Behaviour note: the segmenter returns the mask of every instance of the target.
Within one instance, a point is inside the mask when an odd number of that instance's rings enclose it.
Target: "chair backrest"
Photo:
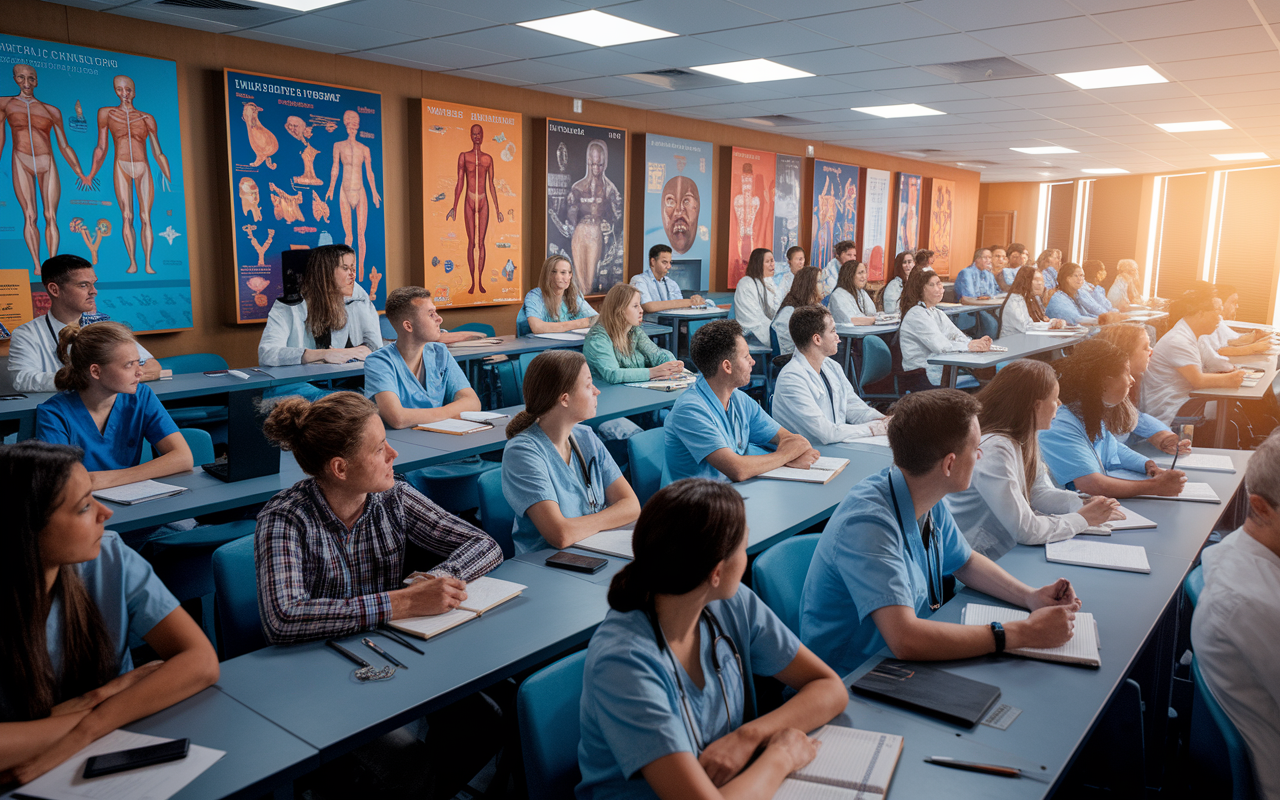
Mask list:
[[[1191,669],[1194,685],[1191,732],[1191,751],[1193,770],[1207,786],[1221,786],[1230,781],[1232,800],[1252,800],[1257,797],[1249,754],[1240,733],[1211,692],[1193,654]]]
[[[1204,588],[1204,582],[1203,569],[1202,565],[1198,565],[1187,574],[1183,584],[1184,591],[1193,609],[1198,603],[1199,598]]]
[[[213,462],[215,457],[211,434],[203,429],[189,428],[182,428],[178,430],[183,436],[192,452],[193,462],[197,466]],[[146,463],[152,460],[155,456],[153,447],[148,443],[144,443],[140,463]]]
[[[866,336],[861,339],[862,349],[862,369],[858,381],[860,394],[870,384],[888,377],[893,372],[893,360],[890,348],[879,336]]]
[[[514,512],[506,500],[502,488],[502,471],[501,468],[482,473],[477,480],[478,506],[482,529],[500,545],[505,559],[510,559],[515,555],[512,531],[515,518]]]
[[[248,653],[266,646],[266,641],[263,633],[257,598],[257,583],[254,559],[254,536],[247,536],[219,547],[213,554],[212,562],[215,591],[215,603],[218,620],[220,657],[224,660]]]
[[[195,353],[167,357],[161,360],[163,367],[172,370],[173,374],[183,374],[228,369],[228,364],[222,356],[215,353]]]
[[[384,341],[396,341],[398,337],[396,330],[385,314],[380,314],[379,317],[381,336]]]
[[[638,433],[627,439],[627,448],[632,487],[642,506],[656,493],[661,486],[665,455],[665,437],[664,428],[658,427]]]
[[[799,632],[801,594],[813,555],[821,534],[807,534],[790,538],[761,553],[754,563],[752,569],[752,585],[754,590],[771,610],[798,636]]]
[[[483,333],[486,337],[491,337],[495,336],[495,328],[491,324],[471,322],[473,323],[464,323],[456,326],[451,329],[453,331],[470,331]]]
[[[517,713],[529,800],[561,800],[572,797],[574,788],[580,779],[577,754],[580,735],[579,711],[586,655],[585,649],[564,658],[533,674],[522,683],[517,694]]]
[[[531,329],[528,323],[528,319],[523,307],[518,312],[516,317],[517,331],[517,336],[527,336],[531,334]]]

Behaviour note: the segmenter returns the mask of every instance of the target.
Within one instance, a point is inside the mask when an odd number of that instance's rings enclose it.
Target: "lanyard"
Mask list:
[[[933,538],[932,510],[926,514],[924,525],[920,532],[925,551],[925,562],[926,580],[930,610],[935,611],[940,608],[942,591],[941,580],[942,567],[940,563],[937,564],[935,576],[935,562],[941,562],[937,551],[941,543],[934,541],[932,548],[926,543]],[[909,544],[906,538],[891,471],[888,480],[895,513],[898,518],[899,527],[905,551],[910,554]]]
[[[665,277],[658,281],[658,284],[661,290],[662,294],[662,300],[666,301],[670,299],[670,291],[666,285],[666,279]]]
[[[819,368],[819,375],[822,379],[827,391],[832,411],[832,422],[838,425],[842,421],[836,411],[834,399],[834,393],[830,381],[823,371]]]
[[[59,343],[59,338],[53,329],[48,312],[45,316],[46,325],[48,329],[56,350]]]

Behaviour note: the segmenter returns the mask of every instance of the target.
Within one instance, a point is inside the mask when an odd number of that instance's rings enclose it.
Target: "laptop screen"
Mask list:
[[[672,266],[668,275],[680,287],[683,294],[687,297],[693,294],[706,294],[709,290],[709,270],[704,268],[702,259],[672,260]]]

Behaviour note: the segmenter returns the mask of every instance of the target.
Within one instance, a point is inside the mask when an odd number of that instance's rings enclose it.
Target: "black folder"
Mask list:
[[[854,692],[934,716],[958,725],[972,727],[982,720],[1001,695],[999,687],[975,681],[923,664],[884,658],[870,671],[849,686]]]

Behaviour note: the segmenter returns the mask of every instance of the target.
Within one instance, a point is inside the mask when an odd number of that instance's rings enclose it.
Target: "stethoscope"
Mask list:
[[[942,586],[942,570],[940,559],[938,542],[933,542],[933,547],[926,547],[925,568],[930,610],[935,611],[941,607]],[[895,489],[891,473],[889,477],[889,486],[895,511],[898,516],[899,530],[905,551],[910,555],[910,549],[907,543]],[[934,527],[932,521],[932,510],[926,514],[924,525],[922,529],[922,540],[926,536],[933,538]]]
[[[589,463],[585,460],[581,451],[571,432],[569,442],[571,451],[579,463],[583,480],[587,493],[587,499],[591,509],[591,514],[599,511],[603,504],[603,499],[597,499],[591,475],[593,468],[597,466],[597,460],[593,457]]]
[[[703,399],[714,412],[718,411],[726,425],[725,433],[735,441],[736,449],[739,454],[744,454],[747,442],[741,435],[742,426],[735,423],[737,415],[731,402],[728,410],[721,406],[713,393],[710,398],[705,395],[710,389],[703,389],[704,395]],[[706,384],[704,380],[699,384]]]
[[[709,609],[704,607],[700,615],[700,621],[706,623],[712,636],[711,649],[712,664],[721,690],[728,730],[733,730],[733,722],[728,700],[727,689],[722,672],[723,666],[717,652],[719,642],[723,640],[727,643],[737,665],[742,686],[744,706],[747,698],[745,675],[740,654],[733,639],[725,632],[715,615]],[[672,666],[681,703],[681,712],[690,732],[697,755],[706,749],[694,716],[680,675],[681,669],[674,656],[654,613],[650,612],[649,616],[659,648],[666,652]],[[746,722],[746,711],[744,707],[744,721]]]

